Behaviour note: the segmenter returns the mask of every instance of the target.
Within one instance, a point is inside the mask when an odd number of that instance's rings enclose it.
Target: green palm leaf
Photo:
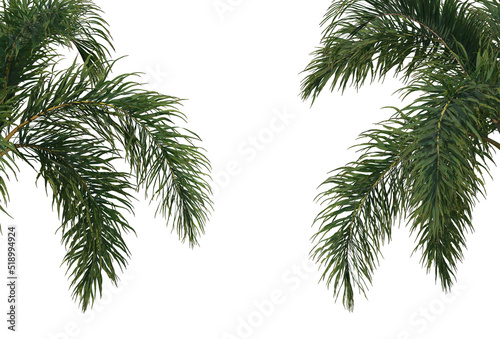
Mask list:
[[[416,1],[393,0],[373,1],[334,1],[322,23],[326,26],[320,47],[313,53],[314,58],[305,70],[306,74],[302,84],[302,97],[314,100],[325,87],[345,89],[349,85],[360,87],[369,76],[371,80],[382,79],[389,73],[399,75],[406,84],[400,91],[403,95],[416,94],[417,99],[383,124],[384,129],[373,129],[362,134],[369,142],[361,145],[362,156],[357,161],[339,169],[324,184],[332,186],[319,195],[326,206],[316,219],[320,224],[318,233],[313,238],[316,243],[311,255],[324,267],[323,279],[333,286],[335,297],[342,292],[344,305],[353,310],[355,286],[364,294],[377,264],[382,244],[390,239],[391,227],[397,218],[405,218],[417,240],[415,251],[421,251],[423,266],[433,271],[446,291],[454,283],[457,264],[463,259],[466,233],[473,231],[472,211],[479,194],[485,195],[483,173],[488,173],[488,163],[493,162],[492,147],[500,149],[500,144],[491,138],[491,134],[499,131],[499,64],[498,33],[499,3],[495,1],[422,0]]]
[[[100,9],[90,1],[62,0],[5,1],[2,8],[0,76],[3,80],[0,98],[0,172],[1,209],[4,213],[8,194],[4,181],[10,172],[17,173],[17,161],[25,161],[33,167],[52,193],[53,205],[58,210],[62,223],[60,228],[67,251],[64,261],[67,265],[74,297],[85,311],[102,291],[103,274],[115,284],[118,280],[118,269],[125,269],[130,253],[123,238],[123,234],[134,230],[123,215],[133,211],[131,191],[143,189],[148,198],[158,202],[157,212],[170,221],[182,241],[186,240],[194,247],[203,231],[212,207],[209,179],[210,164],[202,149],[197,146],[200,138],[194,133],[177,125],[187,119],[179,109],[182,101],[175,97],[145,90],[133,78],[136,74],[110,75],[115,61],[108,60],[110,39],[106,22],[100,17]],[[83,60],[57,72],[57,64],[61,57],[56,50],[57,45],[76,48]],[[120,158],[129,163],[130,171],[126,173],[117,171],[113,164]]]

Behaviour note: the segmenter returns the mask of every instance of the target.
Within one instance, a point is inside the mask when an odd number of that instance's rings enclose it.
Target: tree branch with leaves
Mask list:
[[[387,74],[399,76],[404,85],[399,91],[404,99],[413,93],[417,99],[402,109],[394,108],[395,114],[375,128],[360,134],[365,143],[357,145],[361,155],[358,160],[337,169],[322,185],[328,187],[316,198],[325,206],[316,219],[319,229],[313,238],[315,245],[311,254],[323,269],[322,278],[333,288],[336,299],[341,294],[346,309],[353,310],[355,289],[366,295],[384,243],[390,241],[392,227],[404,218],[417,240],[415,251],[421,252],[423,266],[439,279],[444,290],[448,291],[455,280],[456,266],[463,258],[466,233],[473,231],[472,211],[479,195],[485,195],[483,174],[488,173],[488,164],[493,163],[494,148],[500,149],[500,143],[491,135],[498,132],[500,98],[499,87],[500,5],[499,1],[415,0],[342,0],[332,2],[322,23],[325,27],[320,46],[313,52],[313,59],[306,68],[302,88],[302,98],[315,100],[327,85],[331,91],[339,88],[343,91],[348,86],[361,87],[367,79],[383,81]]]
[[[2,2],[0,26],[0,175],[1,210],[7,212],[8,191],[5,180],[9,174],[18,172],[17,161],[25,161],[38,172],[37,178],[44,181],[61,219],[62,242],[68,251],[63,261],[67,264],[74,296],[84,312],[102,292],[103,276],[116,284],[118,280],[118,270],[126,267],[130,254],[122,234],[135,231],[123,214],[133,212],[133,191],[144,190],[148,198],[158,203],[157,212],[171,222],[181,239],[194,246],[203,232],[212,206],[209,181],[210,163],[198,145],[200,139],[198,135],[176,124],[187,119],[180,109],[181,99],[142,89],[142,85],[133,80],[135,73],[112,76],[114,61],[110,61],[111,38],[100,9],[91,1],[71,0],[36,0],[30,1],[13,0]],[[58,70],[61,46],[77,50],[81,59],[66,69]],[[117,171],[113,164],[120,159],[125,160],[130,166],[130,172]]]

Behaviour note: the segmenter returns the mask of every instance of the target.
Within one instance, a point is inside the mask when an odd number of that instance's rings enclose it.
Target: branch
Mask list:
[[[481,139],[489,143],[494,146],[498,149],[500,150],[500,143],[487,137],[482,136]]]
[[[45,111],[35,115],[28,119],[28,120],[21,123],[12,130],[5,138],[6,141],[9,141],[12,136],[16,133],[23,127],[33,121],[51,111],[60,108],[61,108],[69,105],[73,103],[67,103],[69,104],[64,104],[57,106],[51,108]]]
[[[33,121],[44,115],[45,115],[51,111],[72,105],[85,104],[90,104],[107,106],[116,109],[118,108],[113,105],[100,102],[84,101],[74,101],[76,102],[72,102],[64,104],[63,104],[50,108],[45,111],[35,115],[27,120],[23,122],[14,128],[5,138],[6,141],[9,141],[12,136],[16,133],[23,127]]]

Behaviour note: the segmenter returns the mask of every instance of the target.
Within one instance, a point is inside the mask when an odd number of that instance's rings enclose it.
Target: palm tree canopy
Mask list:
[[[25,161],[33,167],[52,193],[53,203],[60,216],[62,239],[67,251],[64,261],[67,265],[74,297],[85,311],[102,291],[103,274],[116,284],[118,280],[117,270],[125,267],[130,254],[122,234],[134,230],[124,216],[124,212],[133,212],[132,191],[142,188],[149,199],[158,203],[157,213],[171,221],[181,240],[187,240],[191,246],[195,245],[204,229],[212,204],[210,198],[211,192],[208,182],[209,163],[204,153],[196,144],[200,139],[195,133],[177,126],[176,122],[186,118],[179,110],[181,99],[141,89],[141,85],[133,80],[134,74],[110,75],[114,61],[110,61],[111,38],[100,9],[90,0],[11,0],[2,2],[0,17],[0,175],[1,208],[5,213],[8,194],[4,178],[18,171],[16,161]],[[76,50],[81,58],[66,69],[58,70],[58,63],[62,58],[60,46]],[[130,172],[117,171],[113,165],[115,159],[125,159],[130,165]]]
[[[315,100],[324,87],[343,90],[348,86],[360,87],[367,80],[383,80],[388,73],[401,78],[405,86],[399,90],[402,95],[418,94],[417,99],[402,109],[394,108],[394,114],[375,128],[360,134],[365,142],[358,145],[361,155],[357,160],[335,170],[323,184],[327,187],[317,197],[325,206],[314,221],[321,226],[313,238],[315,245],[311,253],[323,269],[322,279],[333,288],[335,298],[341,294],[346,309],[353,310],[355,288],[364,294],[371,283],[374,270],[378,264],[382,244],[391,239],[391,229],[401,217],[408,221],[411,231],[417,238],[416,251],[422,251],[422,265],[429,271],[433,270],[444,290],[449,290],[455,280],[456,266],[463,258],[466,232],[473,231],[472,210],[479,196],[485,194],[483,175],[488,173],[488,164],[493,162],[492,151],[500,146],[490,135],[500,130],[499,90],[500,3],[496,0],[465,1],[451,0],[339,0],[332,3],[323,20],[324,34],[312,60],[305,70],[306,75],[302,84],[302,98]]]

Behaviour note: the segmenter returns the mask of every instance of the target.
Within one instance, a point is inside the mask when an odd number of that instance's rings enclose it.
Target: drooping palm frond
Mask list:
[[[423,250],[422,262],[429,271],[434,265],[436,278],[439,277],[444,289],[448,291],[454,281],[454,273],[456,269],[456,263],[462,260],[465,246],[465,232],[473,230],[472,219],[472,209],[479,194],[485,195],[482,172],[488,172],[487,163],[492,160],[490,146],[481,139],[483,133],[478,111],[487,108],[481,97],[480,86],[476,86],[471,82],[457,81],[456,84],[444,86],[428,86],[426,95],[419,98],[411,107],[416,112],[419,122],[416,131],[416,150],[412,156],[412,170],[408,177],[409,183],[408,188],[411,193],[409,200],[409,217],[411,228],[418,235],[418,247]]]
[[[124,232],[135,231],[123,215],[133,211],[131,191],[143,189],[149,199],[158,203],[157,211],[171,223],[181,239],[194,246],[203,232],[211,207],[211,190],[208,182],[210,167],[208,159],[197,145],[200,139],[196,134],[177,125],[187,119],[179,109],[182,101],[175,97],[145,90],[133,78],[135,73],[112,76],[113,62],[107,59],[110,38],[104,20],[99,16],[100,10],[91,1],[55,0],[11,1],[3,9],[2,39],[7,40],[1,66],[5,80],[1,107],[0,191],[3,203],[9,198],[3,179],[8,170],[16,172],[16,160],[25,160],[35,169],[53,196],[53,204],[60,214],[62,238],[67,251],[64,261],[68,266],[74,296],[85,312],[102,290],[103,274],[116,284],[118,280],[118,268],[123,269],[130,254],[122,236]],[[84,62],[75,62],[65,70],[55,70],[60,56],[54,48],[58,45],[77,48]],[[130,172],[124,173],[116,170],[113,164],[116,159],[122,159],[130,164]],[[22,36],[16,45],[10,42]]]
[[[118,281],[117,266],[122,270],[126,265],[129,251],[122,237],[122,232],[134,231],[120,211],[133,211],[129,191],[134,188],[130,181],[129,174],[116,171],[110,162],[117,157],[111,149],[78,131],[60,130],[58,134],[41,130],[37,136],[25,138],[24,142],[16,145],[23,158],[34,164],[41,163],[38,176],[42,178],[53,193],[53,204],[57,209],[62,220],[62,241],[68,250],[64,259],[72,278],[73,295],[80,303],[84,311],[91,305],[98,292],[102,293],[103,272],[114,284]]]
[[[331,89],[362,85],[368,77],[382,79],[388,74],[400,75],[407,84],[400,90],[404,95],[417,94],[415,100],[383,124],[383,128],[370,130],[362,134],[369,142],[361,145],[363,154],[357,161],[340,168],[324,184],[330,186],[319,197],[326,206],[319,215],[320,229],[313,239],[316,243],[311,255],[324,267],[323,279],[333,286],[335,297],[342,292],[344,305],[353,310],[355,287],[365,293],[374,271],[383,242],[390,239],[391,227],[397,218],[405,218],[417,238],[416,251],[422,252],[422,264],[428,271],[432,269],[446,291],[454,283],[457,264],[462,260],[465,247],[465,234],[473,230],[472,211],[479,195],[485,195],[483,174],[488,172],[488,163],[493,162],[492,151],[500,146],[490,135],[500,130],[499,93],[500,73],[497,27],[493,13],[498,9],[498,1],[476,3],[452,0],[430,0],[408,1],[401,0],[361,1],[334,1],[322,24],[327,24],[320,48],[315,52],[302,85],[302,97],[314,100],[327,84],[331,82]]]
[[[484,32],[490,28],[477,11],[471,11],[471,3],[452,0],[420,0],[416,1],[398,0],[369,0],[365,1],[355,0],[333,2],[321,24],[326,25],[320,47],[313,54],[314,58],[305,70],[307,74],[302,83],[302,92],[303,100],[312,97],[313,101],[327,84],[331,83],[330,89],[340,88],[344,89],[349,85],[360,87],[368,77],[373,80],[384,77],[391,71],[407,80],[421,70],[425,71],[432,67],[437,71],[464,76],[470,73],[475,65],[475,57],[481,45],[489,41]]]
[[[313,236],[317,243],[313,251],[313,257],[325,268],[321,279],[326,280],[328,286],[333,285],[336,298],[343,289],[343,303],[351,311],[353,307],[354,290],[356,286],[363,294],[372,280],[372,274],[378,263],[381,244],[391,239],[391,228],[398,218],[405,200],[404,163],[413,148],[414,141],[410,131],[405,131],[403,123],[396,116],[393,120],[382,124],[382,128],[368,131],[360,136],[371,138],[368,142],[359,145],[359,151],[363,153],[358,160],[336,170],[322,185],[329,187],[316,198],[326,206],[316,218],[316,222],[320,222],[320,230]]]
[[[186,118],[178,109],[179,99],[153,92],[142,90],[137,83],[128,79],[134,74],[126,74],[110,79],[104,77],[94,85],[83,66],[74,65],[67,70],[55,74],[46,72],[31,92],[50,94],[43,96],[35,94],[36,101],[29,99],[20,119],[28,123],[19,125],[9,133],[8,137],[15,134],[21,143],[30,134],[60,124],[61,119],[77,119],[77,125],[70,128],[82,127],[83,123],[109,143],[124,150],[124,155],[137,179],[137,185],[145,187],[152,200],[159,200],[158,212],[168,217],[172,216],[178,232],[182,239],[188,239],[191,245],[196,244],[198,235],[202,232],[207,218],[207,212],[210,207],[209,198],[210,189],[203,174],[209,170],[208,160],[194,143],[199,139],[197,135],[174,125],[174,120]],[[108,76],[111,70],[111,65],[105,69],[104,75]]]
[[[106,23],[100,15],[101,11],[92,1],[82,0],[34,0],[32,1],[10,1],[2,6],[1,16],[2,20],[0,35],[0,59],[2,63],[0,74],[1,84],[5,95],[14,91],[21,82],[31,80],[35,73],[44,69],[57,54],[55,50],[58,45],[77,49],[83,60],[87,62],[93,68],[93,75],[97,76],[103,69],[109,54],[109,47],[112,48],[111,39]]]

